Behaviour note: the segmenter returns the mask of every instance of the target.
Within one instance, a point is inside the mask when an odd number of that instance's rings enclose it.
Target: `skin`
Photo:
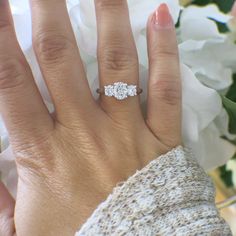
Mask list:
[[[181,87],[177,46],[174,25],[165,28],[157,27],[153,22],[154,13],[148,20],[148,31],[147,35],[150,67],[147,111],[144,115],[141,110],[139,96],[120,101],[102,95],[97,102],[91,95],[81,59],[71,27],[64,0],[30,0],[33,25],[33,43],[39,64],[53,101],[55,108],[55,114],[51,116],[45,106],[35,83],[30,69],[16,39],[8,1],[0,0],[0,110],[9,131],[10,141],[15,153],[19,177],[17,199],[13,200],[4,186],[0,183],[0,235],[9,236],[15,235],[19,236],[64,235],[73,235],[92,213],[97,206],[110,194],[118,182],[123,181],[160,155],[181,144]],[[139,84],[138,65],[138,57],[130,25],[127,3],[125,0],[95,0],[98,30],[98,48],[99,78],[101,86],[119,81],[135,84]]]

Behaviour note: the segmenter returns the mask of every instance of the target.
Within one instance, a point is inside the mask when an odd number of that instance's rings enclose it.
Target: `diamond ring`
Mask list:
[[[97,89],[97,93],[102,94],[109,97],[114,97],[118,100],[123,100],[129,97],[137,96],[137,95],[141,94],[143,90],[142,89],[137,87],[137,85],[129,85],[125,83],[121,82],[117,82],[112,85],[103,86],[105,87]]]

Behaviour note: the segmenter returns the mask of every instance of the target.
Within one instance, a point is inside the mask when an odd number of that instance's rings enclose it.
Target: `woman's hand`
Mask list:
[[[11,236],[16,232],[17,236],[58,235],[73,235],[102,201],[110,194],[117,183],[126,179],[158,156],[181,144],[181,87],[177,47],[174,24],[166,6],[162,5],[148,20],[148,47],[150,67],[147,113],[142,115],[139,97],[135,96],[122,101],[101,95],[99,100],[95,101],[90,92],[85,72],[72,30],[64,0],[31,0],[33,28],[33,42],[36,55],[55,107],[55,114],[51,117],[37,88],[29,66],[18,44],[14,31],[8,0],[0,0],[0,110],[8,129],[11,143],[15,153],[19,176],[18,191],[14,210],[14,203],[4,187],[0,186],[0,235]],[[98,28],[98,47],[99,77],[101,86],[121,81],[130,84],[139,84],[138,58],[129,20],[127,0],[95,0]]]

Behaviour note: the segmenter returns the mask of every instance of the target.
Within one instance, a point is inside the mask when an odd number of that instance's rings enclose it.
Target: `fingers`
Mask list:
[[[28,140],[32,140],[35,135],[44,136],[47,131],[53,127],[53,122],[35,84],[29,67],[21,51],[16,38],[13,26],[13,24],[8,1],[0,1],[0,111],[3,117],[10,135],[11,141],[14,144],[18,144],[23,138],[28,138]]]
[[[69,117],[74,116],[74,113],[83,110],[83,112],[91,108],[90,105],[96,105],[90,91],[80,56],[67,11],[65,0],[50,0],[46,1],[38,0],[31,0],[32,17],[33,25],[33,45],[42,71],[53,100],[56,110],[56,118],[62,122],[67,122]]]
[[[148,111],[147,122],[158,138],[165,144],[170,147],[178,145],[181,143],[181,84],[178,51],[175,28],[173,21],[166,4],[162,4],[150,18],[148,24],[148,46],[150,69],[149,91],[148,102]]]
[[[112,84],[115,82],[124,82],[128,84],[138,84],[138,60],[137,53],[132,33],[129,17],[127,2],[126,0],[95,0],[95,5],[97,17],[98,33],[98,53],[99,69],[100,85],[102,86]],[[114,98],[107,97],[103,95],[101,97],[101,103],[105,110],[112,113],[124,110],[131,112],[136,112],[140,109],[138,97],[130,97],[123,101],[118,101]]]
[[[14,210],[15,202],[11,195],[10,195],[8,191],[1,181],[0,182],[0,235],[9,236],[13,236],[15,231],[14,226],[14,220],[13,222],[14,216]]]

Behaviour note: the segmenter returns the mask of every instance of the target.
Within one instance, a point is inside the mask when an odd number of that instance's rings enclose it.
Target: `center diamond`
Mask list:
[[[114,97],[119,100],[122,100],[127,98],[128,96],[128,85],[126,83],[120,82],[116,82],[118,83],[114,83],[113,89]]]

